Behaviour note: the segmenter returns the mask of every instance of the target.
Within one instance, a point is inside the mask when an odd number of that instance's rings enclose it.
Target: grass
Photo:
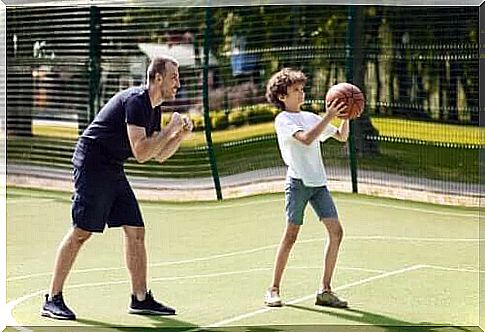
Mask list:
[[[56,248],[70,225],[70,194],[58,192],[7,188],[6,267],[6,302],[22,298],[13,308],[12,314],[17,322],[36,331],[40,328],[46,331],[55,326],[72,330],[82,327],[102,327],[120,331],[133,325],[141,329],[182,327],[186,330],[238,318],[231,322],[219,324],[227,331],[230,326],[239,326],[239,332],[245,326],[252,326],[251,330],[280,331],[276,326],[290,326],[299,331],[305,326],[315,326],[305,331],[315,331],[317,326],[340,325],[345,332],[352,326],[364,324],[374,326],[376,331],[399,331],[406,326],[417,326],[413,331],[431,332],[438,325],[450,326],[449,332],[465,331],[451,326],[477,326],[479,314],[478,213],[473,209],[374,198],[362,195],[333,194],[345,229],[344,238],[333,282],[334,289],[351,303],[351,310],[334,310],[314,306],[312,297],[321,277],[322,252],[326,241],[324,228],[309,208],[282,282],[283,299],[294,304],[279,309],[263,310],[262,295],[271,279],[274,256],[284,225],[284,194],[263,195],[219,202],[161,203],[141,203],[147,231],[146,238],[149,260],[149,286],[158,298],[179,310],[176,317],[145,317],[125,314],[130,288],[122,254],[123,242],[121,229],[111,229],[90,239],[79,254],[65,287],[64,293],[69,304],[76,312],[79,319],[73,322],[55,321],[39,317],[43,291],[48,287]]]
[[[380,155],[365,155],[358,158],[358,167],[362,170],[379,171],[403,175],[448,181],[471,183],[479,183],[479,161],[477,148],[467,148],[467,144],[480,145],[481,128],[476,127],[449,125],[397,119],[373,118],[372,120],[382,136],[399,138],[400,139],[379,141]],[[263,123],[220,131],[214,131],[212,136],[219,175],[223,176],[283,165],[274,133],[273,123]],[[203,132],[195,132],[190,140],[186,141],[179,151],[162,165],[152,161],[142,165],[130,160],[125,167],[129,174],[150,177],[160,177],[191,178],[211,176],[211,172],[208,155],[205,149],[205,137]],[[17,161],[32,164],[65,168],[71,168],[70,161],[76,138],[65,137],[61,138],[48,135],[28,138],[14,137],[7,140],[8,162]],[[326,165],[335,167],[348,168],[348,158],[342,151],[342,144],[330,139],[323,146]],[[405,138],[418,141],[423,144],[402,143]],[[449,142],[438,146],[427,142]],[[50,128],[45,134],[54,133],[54,129]],[[460,144],[454,146],[450,143]]]
[[[484,145],[484,130],[477,126],[459,125],[391,118],[377,117],[373,116],[371,119],[373,125],[379,132],[381,136],[422,141],[427,142],[437,142],[468,145]],[[222,143],[275,134],[273,122],[259,124],[247,125],[241,127],[212,132],[212,139],[213,143]],[[38,136],[74,139],[78,137],[77,128],[43,124],[43,125],[33,125],[33,134]],[[204,145],[206,141],[204,132],[198,131],[193,133],[191,140],[184,142],[184,146],[190,147]],[[333,124],[338,125],[338,120]]]
[[[389,118],[372,117],[371,121],[378,131],[383,136],[429,142],[434,142],[467,145],[474,145],[476,146],[484,144],[484,132],[483,128],[476,126],[463,125],[445,124],[412,120]]]
[[[358,166],[360,170],[378,171],[403,175],[447,181],[471,183],[479,183],[479,166],[478,149],[470,149],[447,147],[439,147],[428,145],[418,145],[394,142],[380,142],[380,154],[365,156],[358,158]],[[249,142],[240,145],[228,146],[221,144],[214,145],[219,175],[223,176],[272,167],[283,166],[275,136],[266,139]],[[197,151],[192,148],[184,147],[162,165],[154,161],[143,164],[139,164],[131,160],[126,165],[127,174],[149,177],[160,177],[191,178],[212,176],[206,150]],[[70,160],[75,140],[58,142],[54,139],[48,139],[36,137],[11,140],[7,141],[8,160],[51,167],[71,168]],[[326,167],[335,167],[348,168],[348,158],[343,152],[341,144],[333,140],[329,140],[323,146]]]

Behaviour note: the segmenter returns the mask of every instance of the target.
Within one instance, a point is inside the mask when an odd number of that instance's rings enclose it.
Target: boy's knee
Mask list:
[[[297,239],[297,234],[286,234],[285,238],[285,242],[286,242],[291,245],[295,243]]]
[[[296,241],[298,236],[299,230],[299,225],[291,224],[293,223],[288,223],[285,233],[284,240],[289,244],[294,244]]]
[[[338,219],[324,219],[323,221],[328,231],[331,240],[340,241],[342,240],[343,236],[343,229]]]
[[[339,241],[340,242],[342,240],[343,236],[343,231],[342,227],[340,227],[335,230],[333,236],[334,234],[335,239]]]

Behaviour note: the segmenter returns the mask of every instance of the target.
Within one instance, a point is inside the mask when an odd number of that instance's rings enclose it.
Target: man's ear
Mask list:
[[[155,78],[157,82],[159,82],[163,81],[163,77],[162,74],[158,73],[157,72]]]

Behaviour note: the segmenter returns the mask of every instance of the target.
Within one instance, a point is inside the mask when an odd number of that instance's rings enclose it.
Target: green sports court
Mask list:
[[[4,25],[6,89],[0,101],[0,133],[6,142],[0,156],[5,158],[6,180],[6,317],[0,317],[10,331],[212,331],[439,332],[484,331],[485,247],[482,214],[484,132],[480,122],[485,105],[479,93],[482,70],[485,6],[479,1],[424,0],[354,1],[260,1],[82,0],[64,1],[8,0],[0,20]],[[65,285],[64,296],[78,317],[77,321],[58,321],[40,317],[40,309],[49,285],[57,247],[71,226],[72,158],[76,141],[106,102],[119,91],[144,84],[151,59],[162,54],[177,58],[180,85],[173,102],[161,105],[160,130],[164,129],[176,111],[193,122],[194,130],[173,156],[161,164],[153,160],[141,163],[129,158],[124,169],[138,198],[146,226],[150,287],[156,299],[177,309],[177,316],[165,317],[129,315],[130,279],[124,263],[122,229],[106,229],[102,235],[93,235],[82,248]],[[329,185],[345,231],[332,283],[333,290],[351,305],[345,310],[314,306],[314,297],[320,282],[327,234],[310,207],[283,277],[281,293],[285,306],[271,309],[263,304],[264,294],[271,281],[276,251],[285,226],[284,185],[286,171],[273,123],[280,110],[266,102],[266,86],[273,73],[287,67],[302,70],[307,77],[301,110],[326,117],[326,92],[337,83],[351,83],[362,91],[363,113],[349,122],[349,139],[344,143],[331,139],[320,145]],[[330,124],[340,126],[342,120],[334,118]]]
[[[14,321],[23,326],[111,327],[122,332],[126,327],[179,329],[185,331],[201,327],[213,327],[215,331],[233,327],[254,327],[254,331],[266,331],[263,326],[273,326],[269,331],[308,326],[374,326],[372,331],[400,331],[399,327],[420,326],[419,331],[475,331],[464,327],[478,325],[479,279],[485,271],[479,271],[478,210],[471,208],[461,208],[374,198],[362,195],[336,194],[335,198],[344,226],[344,239],[334,279],[335,291],[350,301],[349,310],[323,308],[314,305],[314,295],[321,276],[323,250],[326,239],[324,229],[309,208],[306,214],[305,223],[290,258],[282,286],[282,295],[286,305],[281,308],[266,308],[263,304],[263,294],[271,279],[273,259],[284,225],[284,198],[282,194],[264,195],[218,202],[186,203],[161,203],[145,202],[141,204],[147,226],[147,247],[149,258],[149,284],[155,295],[179,311],[172,319],[131,315],[126,314],[129,297],[129,282],[122,255],[122,232],[118,229],[106,230],[103,235],[94,236],[82,250],[67,283],[65,292],[68,303],[77,311],[78,321],[64,323],[42,318],[39,312],[48,283],[56,246],[70,225],[70,196],[65,193],[8,188],[7,195],[8,220],[16,220],[7,224],[7,301]]]

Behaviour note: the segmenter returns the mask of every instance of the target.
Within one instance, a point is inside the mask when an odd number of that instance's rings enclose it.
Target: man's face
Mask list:
[[[288,87],[287,91],[287,95],[282,97],[281,99],[285,105],[286,110],[291,111],[297,111],[301,108],[300,107],[304,102],[305,97],[304,88],[304,84],[302,84],[298,83]]]
[[[170,62],[167,62],[165,66],[165,74],[162,78],[161,74],[160,77],[161,79],[159,84],[161,95],[164,100],[171,100],[175,99],[177,91],[180,87],[179,74],[178,70],[178,66],[177,66]]]

